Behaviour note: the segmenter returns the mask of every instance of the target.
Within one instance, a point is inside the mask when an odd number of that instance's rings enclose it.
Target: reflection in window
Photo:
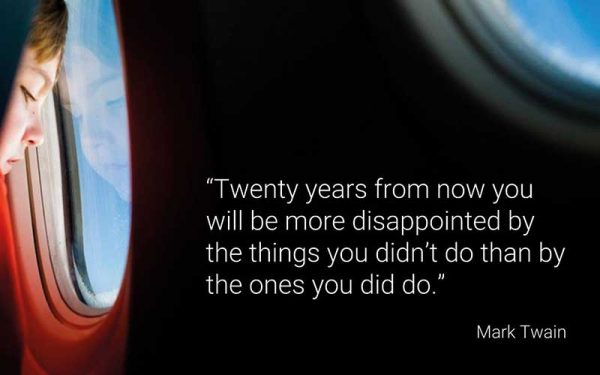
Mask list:
[[[545,58],[566,73],[575,78],[583,80],[596,86],[600,85],[600,21],[600,2],[585,0],[495,0],[498,9],[507,15],[513,26],[524,38],[526,42]]]
[[[103,308],[113,304],[119,291],[124,272],[129,244],[131,214],[129,148],[126,105],[119,47],[112,1],[102,0],[67,0],[70,16],[61,89],[67,170],[70,188],[70,218],[73,271],[81,299],[90,306]]]

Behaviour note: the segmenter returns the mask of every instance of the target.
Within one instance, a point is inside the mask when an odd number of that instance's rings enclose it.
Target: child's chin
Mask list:
[[[9,173],[12,169],[12,165],[9,163],[5,161],[1,163],[0,173],[3,175],[5,175]]]

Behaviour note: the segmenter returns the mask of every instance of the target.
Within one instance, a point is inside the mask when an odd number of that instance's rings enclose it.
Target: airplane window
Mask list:
[[[404,0],[395,2],[401,15],[406,15],[439,62],[460,81],[463,86],[496,112],[532,135],[541,137],[547,141],[579,151],[597,154],[600,137],[598,122],[600,115],[600,25],[596,20],[600,14],[600,2],[581,0],[488,0],[436,1]],[[377,12],[371,19],[376,22]]]
[[[505,0],[495,2],[501,7],[505,7],[513,21],[514,26],[531,46],[549,61],[568,74],[576,78],[585,80],[592,84],[600,86],[600,24],[597,20],[600,16],[600,2],[584,0],[565,1],[561,0]]]
[[[64,135],[65,158],[70,210],[70,234],[74,282],[83,302],[92,307],[103,308],[109,307],[114,303],[123,278],[129,244],[131,213],[129,145],[127,116],[119,44],[112,1],[100,0],[67,0],[70,14],[69,25],[60,89]]]

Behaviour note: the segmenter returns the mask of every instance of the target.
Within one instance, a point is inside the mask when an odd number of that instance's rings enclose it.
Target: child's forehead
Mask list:
[[[55,82],[59,64],[59,56],[50,59],[42,62],[38,61],[35,50],[31,48],[26,48],[22,56],[20,66],[20,70],[30,73],[38,75],[51,86]]]

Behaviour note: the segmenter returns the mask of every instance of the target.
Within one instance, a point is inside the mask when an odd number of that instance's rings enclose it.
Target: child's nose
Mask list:
[[[44,135],[42,127],[41,120],[39,114],[34,114],[32,121],[28,126],[26,130],[24,135],[23,140],[27,145],[27,146],[31,146],[36,147],[41,145],[44,141]]]

